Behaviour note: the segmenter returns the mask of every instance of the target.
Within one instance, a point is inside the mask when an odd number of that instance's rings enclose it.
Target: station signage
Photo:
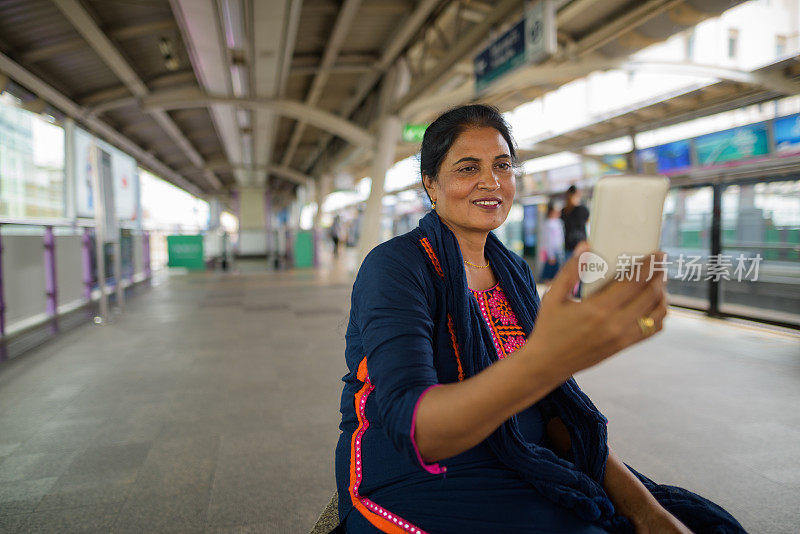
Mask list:
[[[416,124],[406,123],[403,128],[402,133],[402,138],[403,142],[418,143],[422,142],[424,133],[428,126],[428,124]]]
[[[555,52],[557,48],[554,11],[551,0],[541,0],[526,10],[525,17],[497,38],[473,59],[476,92],[480,93],[502,76],[525,64],[535,64],[543,62]]]

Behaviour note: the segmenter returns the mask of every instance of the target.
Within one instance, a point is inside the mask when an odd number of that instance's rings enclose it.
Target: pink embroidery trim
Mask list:
[[[412,417],[410,432],[410,438],[417,458],[422,467],[431,474],[440,474],[446,472],[446,467],[441,466],[437,463],[433,464],[426,464],[422,458],[420,452],[416,443],[414,434],[417,414],[418,409],[422,399],[426,394],[429,391],[433,388],[438,386],[441,384],[434,384],[425,389],[420,395],[415,405]]]
[[[369,422],[366,417],[365,410],[367,398],[374,389],[374,386],[369,381],[368,375],[364,382],[370,385],[361,398],[358,409],[363,421],[362,428],[357,432],[355,446],[356,478],[356,482],[353,486],[353,493],[365,507],[391,521],[404,530],[413,534],[427,534],[426,532],[398,516],[378,505],[366,497],[360,496],[358,492],[362,479],[361,458],[361,440],[366,430],[369,426]]]
[[[483,317],[489,327],[492,338],[496,351],[498,358],[503,359],[504,355],[499,342],[491,325],[492,325],[488,312],[486,308],[484,299],[481,297],[476,297],[477,301],[478,301],[480,310]]]
[[[499,322],[505,326],[512,325],[517,325],[517,320],[502,290],[498,289],[495,293],[488,297],[488,302],[492,315],[499,320]]]

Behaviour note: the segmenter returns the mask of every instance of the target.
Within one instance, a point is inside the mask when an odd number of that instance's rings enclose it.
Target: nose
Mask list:
[[[480,181],[478,184],[478,188],[483,190],[494,191],[500,188],[500,182],[498,178],[493,170],[489,170],[488,172],[483,173]]]

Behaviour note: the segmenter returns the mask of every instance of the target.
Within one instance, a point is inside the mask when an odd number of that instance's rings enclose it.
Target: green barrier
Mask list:
[[[191,270],[205,270],[203,239],[203,235],[171,235],[167,236],[168,262],[168,267],[182,267]]]
[[[313,267],[314,255],[314,248],[312,231],[298,231],[295,236],[293,247],[294,262],[294,266],[298,268]]]

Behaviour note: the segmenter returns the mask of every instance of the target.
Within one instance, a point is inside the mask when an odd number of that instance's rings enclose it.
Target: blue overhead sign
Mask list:
[[[481,92],[493,82],[505,74],[526,63],[539,63],[549,58],[557,49],[554,5],[551,0],[541,0],[526,10],[525,17],[501,35],[491,44],[477,55],[473,60],[476,92]]]
[[[800,115],[796,114],[789,116],[776,119],[773,121],[774,130],[775,151],[779,153],[794,152],[800,151]]]
[[[476,80],[476,91],[480,92],[496,79],[509,71],[514,69],[525,62],[525,21],[521,20],[501,36],[474,58],[474,68]]]

